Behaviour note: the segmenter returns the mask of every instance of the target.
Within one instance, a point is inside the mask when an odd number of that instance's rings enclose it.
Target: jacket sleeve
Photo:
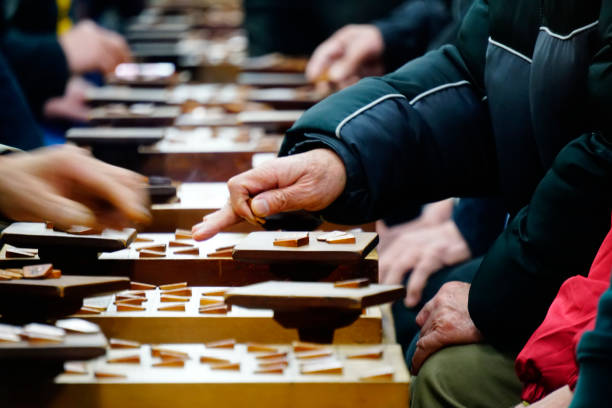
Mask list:
[[[289,155],[324,146],[334,150],[345,163],[347,174],[347,185],[341,197],[322,214],[335,222],[356,223],[382,218],[388,215],[398,213],[407,201],[418,203],[433,201],[451,196],[471,196],[490,195],[496,192],[497,179],[494,147],[486,105],[482,101],[482,76],[488,33],[488,6],[485,0],[477,0],[466,16],[457,46],[445,46],[405,65],[394,73],[378,78],[366,78],[357,84],[331,96],[307,111],[288,132],[281,148],[280,155]]]
[[[26,33],[14,28],[9,28],[2,33],[1,45],[2,50],[12,69],[34,113],[40,116],[45,101],[53,97],[62,95],[70,75],[67,60],[55,34]]]
[[[530,204],[518,213],[487,254],[471,286],[469,301],[469,312],[475,324],[489,342],[502,349],[519,350],[543,319],[561,285],[568,277],[579,274],[586,274],[601,242],[610,228],[610,215],[612,204],[612,146],[610,139],[598,134],[587,134],[569,144],[560,152],[552,166],[534,192]]]
[[[395,70],[403,63],[421,55],[428,49],[431,42],[451,21],[451,12],[442,0],[407,0],[394,10],[387,18],[375,21],[374,25],[381,31],[385,46],[384,60],[387,70]]]

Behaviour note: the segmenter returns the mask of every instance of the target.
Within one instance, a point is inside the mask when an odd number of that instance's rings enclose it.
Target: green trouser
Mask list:
[[[503,354],[489,345],[481,344],[472,344],[444,348],[430,357],[422,367],[417,377],[413,377],[412,390],[412,408],[460,407],[465,408],[511,407],[521,402],[520,394],[523,386],[514,372],[514,356]]]

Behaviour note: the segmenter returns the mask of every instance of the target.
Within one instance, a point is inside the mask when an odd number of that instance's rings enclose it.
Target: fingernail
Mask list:
[[[191,232],[192,230],[192,234],[194,234],[198,232],[200,230],[204,228],[205,222],[201,222],[193,226]]]
[[[251,205],[251,209],[255,215],[259,217],[263,217],[267,216],[270,211],[269,206],[266,200],[264,199],[257,199],[257,198],[252,201]]]
[[[336,82],[341,80],[343,75],[343,71],[342,66],[336,64],[331,68],[330,69],[328,75],[331,80]]]

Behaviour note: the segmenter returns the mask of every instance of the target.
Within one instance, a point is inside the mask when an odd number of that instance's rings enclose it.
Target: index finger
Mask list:
[[[330,38],[318,46],[309,60],[306,69],[306,77],[313,82],[317,80],[333,62],[336,59],[340,57],[343,53],[342,43],[333,37]]]
[[[431,355],[437,351],[442,348],[442,344],[439,338],[439,333],[435,331],[421,338],[417,341],[416,350],[413,356],[412,361],[412,373],[417,374],[423,364],[427,359]]]
[[[192,229],[193,238],[198,241],[202,241],[210,238],[226,228],[237,223],[241,220],[241,217],[236,214],[229,203],[224,206],[224,207],[217,211],[204,217],[202,222],[193,226]]]

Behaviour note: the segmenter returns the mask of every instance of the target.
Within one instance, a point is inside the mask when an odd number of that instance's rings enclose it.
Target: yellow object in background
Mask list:
[[[72,0],[56,0],[58,12],[57,29],[57,34],[60,35],[68,31],[72,28],[72,21],[70,18],[70,13]]]

